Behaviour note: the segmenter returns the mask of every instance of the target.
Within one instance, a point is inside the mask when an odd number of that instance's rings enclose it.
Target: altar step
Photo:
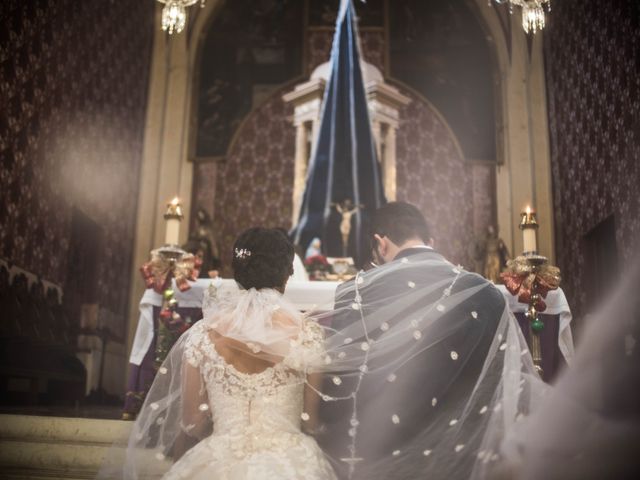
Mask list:
[[[0,415],[0,478],[4,480],[51,480],[56,479],[77,480],[94,478],[108,453],[113,454],[119,451],[108,452],[115,442],[126,438],[133,423],[116,420],[108,420],[15,415]]]

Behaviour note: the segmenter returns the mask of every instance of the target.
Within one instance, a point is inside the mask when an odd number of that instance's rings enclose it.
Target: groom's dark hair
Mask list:
[[[245,289],[281,288],[286,284],[287,280],[293,273],[293,265],[294,251],[293,246],[286,234],[279,229],[255,227],[244,231],[239,235],[234,244],[232,265],[234,272],[234,278],[239,285]]]
[[[404,202],[390,202],[380,207],[374,214],[372,219],[370,231],[372,238],[374,234],[387,237],[398,246],[413,238],[420,239],[427,244],[431,238],[431,233],[428,225],[424,217],[418,208],[411,204]]]

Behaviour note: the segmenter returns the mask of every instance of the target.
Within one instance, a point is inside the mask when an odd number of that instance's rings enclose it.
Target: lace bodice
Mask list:
[[[251,438],[275,438],[273,432],[288,433],[299,433],[303,404],[303,394],[305,374],[301,367],[310,358],[319,356],[322,348],[321,330],[313,322],[307,321],[299,337],[291,340],[291,353],[282,361],[257,374],[248,374],[239,371],[218,353],[204,324],[195,324],[185,345],[185,360],[193,367],[199,369],[202,380],[202,386],[206,392],[207,401],[199,406],[201,411],[209,411],[214,425],[214,435],[230,434],[235,436]]]
[[[315,440],[300,431],[303,418],[303,396],[305,381],[305,366],[321,357],[324,343],[321,329],[313,322],[305,321],[298,336],[291,339],[289,354],[280,362],[257,374],[248,374],[239,371],[217,352],[206,323],[202,321],[191,327],[184,345],[183,361],[187,370],[182,391],[184,405],[192,405],[185,410],[198,410],[197,415],[187,414],[188,422],[181,427],[190,435],[198,430],[204,415],[209,414],[213,423],[213,432],[183,456],[163,478],[169,480],[188,478],[213,478],[228,480],[260,478],[277,480],[288,479],[330,480],[336,477]],[[194,376],[197,380],[195,389],[189,386]]]

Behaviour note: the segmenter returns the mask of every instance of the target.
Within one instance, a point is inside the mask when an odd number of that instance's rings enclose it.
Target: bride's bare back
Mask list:
[[[240,342],[221,336],[213,331],[210,335],[211,340],[214,345],[217,352],[223,359],[228,364],[234,367],[238,372],[249,374],[259,374],[274,366],[276,362],[266,360],[246,352],[246,346]]]

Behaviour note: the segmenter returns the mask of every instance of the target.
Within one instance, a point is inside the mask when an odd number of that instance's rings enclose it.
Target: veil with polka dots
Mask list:
[[[520,329],[497,288],[484,279],[433,255],[416,254],[359,274],[337,289],[335,303],[301,314],[275,290],[221,292],[212,290],[204,303],[202,326],[184,333],[162,365],[130,435],[103,468],[100,478],[160,478],[183,451],[209,435],[214,428],[206,414],[192,416],[187,423],[184,417],[187,405],[202,405],[198,397],[203,388],[185,389],[184,371],[186,348],[193,336],[214,333],[226,337],[246,353],[304,373],[299,376],[307,391],[315,394],[318,401],[306,404],[300,419],[301,428],[315,436],[340,478],[394,479],[399,478],[484,478],[500,467],[506,432],[534,409],[546,387],[538,377]],[[202,413],[216,406],[203,404]]]

